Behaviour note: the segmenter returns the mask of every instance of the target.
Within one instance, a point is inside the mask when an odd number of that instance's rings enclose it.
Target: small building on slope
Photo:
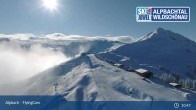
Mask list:
[[[154,74],[153,73],[145,69],[140,69],[142,68],[135,70],[136,73],[143,77],[150,77]]]

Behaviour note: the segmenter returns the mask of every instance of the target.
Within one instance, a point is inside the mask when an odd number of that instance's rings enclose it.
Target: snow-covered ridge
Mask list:
[[[142,41],[146,40],[150,39],[148,40],[153,39],[160,39],[175,40],[185,42],[193,42],[193,41],[177,33],[175,33],[169,30],[166,30],[162,28],[158,28],[152,32],[148,33],[146,36],[141,37],[138,41]]]
[[[165,100],[193,100],[187,97],[187,93],[189,96],[196,97],[194,92],[179,89],[179,90],[169,87],[169,85],[163,83],[155,79],[143,79],[137,74],[133,72],[128,72],[122,69],[118,68],[98,59],[92,54],[83,54],[83,55],[48,70],[30,79],[29,80],[28,87],[24,94],[29,95],[54,95],[56,94],[63,95],[65,99],[70,101],[74,100],[93,101],[140,101],[144,100],[148,101]],[[160,94],[160,91],[164,91],[164,93]]]
[[[182,78],[190,78],[194,80],[196,77],[196,58],[195,60],[196,52],[196,43],[193,41],[181,35],[168,30],[165,30],[161,28],[159,28],[154,31],[141,38],[141,39],[136,42],[122,46],[113,51],[105,53],[100,54],[100,55],[109,59],[115,62],[130,66],[137,69],[138,68],[145,68],[150,70],[159,75],[163,74],[161,73],[166,73],[175,75]],[[126,58],[128,60],[122,60]]]
[[[0,89],[6,87],[6,89],[1,89],[0,94],[5,95],[9,94],[14,95],[61,95],[68,101],[78,100],[87,101],[169,101],[196,100],[196,96],[195,91],[189,90],[182,88],[177,89],[169,86],[169,84],[163,81],[158,79],[157,76],[161,76],[162,74],[167,73],[178,75],[181,78],[191,78],[195,79],[195,55],[196,57],[195,43],[180,35],[163,29],[158,29],[145,37],[147,38],[130,44],[126,44],[114,41],[102,40],[96,40],[94,41],[88,40],[80,42],[76,40],[68,43],[62,40],[35,39],[31,38],[28,42],[24,40],[14,40],[18,43],[21,44],[23,48],[27,49],[35,43],[43,45],[43,47],[50,48],[55,51],[59,52],[60,49],[65,54],[77,49],[81,55],[78,55],[78,53],[71,53],[70,56],[73,54],[73,58],[69,60],[44,71],[30,78],[25,82],[13,84],[12,86],[7,85],[0,85]],[[106,61],[100,59],[96,56],[101,56],[105,59],[132,69],[137,69],[141,68],[152,71],[156,76],[156,77],[144,78],[133,72],[129,72],[125,70],[106,62]],[[7,38],[7,40],[3,38],[1,42],[11,42]],[[60,33],[57,37],[62,37]],[[89,49],[87,44],[91,44]],[[164,91],[165,92],[160,94],[160,91]],[[95,55],[91,53],[97,53]]]

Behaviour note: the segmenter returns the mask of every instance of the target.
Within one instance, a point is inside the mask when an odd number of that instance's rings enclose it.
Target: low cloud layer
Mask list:
[[[59,33],[55,33],[53,34],[45,35],[44,38],[46,38],[54,40],[103,40],[114,41],[118,41],[124,43],[129,43],[134,41],[135,39],[129,36],[89,36],[73,35],[66,35]]]
[[[14,34],[10,35],[0,34],[0,38],[8,38],[12,40],[23,40],[38,39],[43,39],[56,40],[71,41],[86,40],[103,40],[114,41],[118,41],[124,43],[129,43],[135,41],[136,39],[132,37],[128,36],[89,36],[73,35],[65,35],[61,33],[47,34],[49,35],[36,36],[32,34],[26,33],[28,34]]]
[[[37,37],[35,35],[27,33],[22,33],[24,34],[10,34],[8,35],[4,34],[0,34],[0,38],[8,38],[12,40],[29,40],[30,38]]]
[[[9,83],[11,82],[23,80],[30,77],[55,65],[59,64],[68,60],[69,58],[65,57],[63,53],[59,51],[55,51],[54,49],[44,47],[39,44],[35,44],[31,46],[28,48],[21,47],[18,43],[14,42],[10,41],[12,42],[0,42],[0,84]]]
[[[0,34],[0,84],[9,83],[11,82],[23,80],[33,76],[49,68],[59,64],[66,61],[75,55],[85,52],[89,50],[91,45],[88,41],[104,40],[113,41],[117,41],[125,43],[132,42],[134,41],[134,39],[128,36],[118,36],[114,37],[104,36],[95,36],[89,37],[91,36],[71,35],[66,35],[59,33],[56,33],[47,35],[40,36],[36,36],[32,34],[16,34],[10,35]],[[67,57],[64,55],[68,55],[68,52],[70,57]],[[21,45],[25,45],[27,47],[22,47]],[[71,44],[72,42],[76,42],[75,44]],[[41,46],[45,44],[45,47]],[[70,44],[69,46],[67,45]]]

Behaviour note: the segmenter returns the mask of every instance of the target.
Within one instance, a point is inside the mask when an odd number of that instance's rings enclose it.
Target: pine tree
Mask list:
[[[193,89],[195,89],[196,91],[196,80],[193,80]]]
[[[185,88],[191,88],[191,79],[189,78],[185,80]]]

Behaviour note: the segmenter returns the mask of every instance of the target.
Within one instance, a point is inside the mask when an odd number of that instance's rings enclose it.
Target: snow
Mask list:
[[[79,100],[88,101],[154,101],[158,100],[164,101],[169,100],[169,101],[173,100],[182,101],[187,99],[185,95],[187,92],[185,92],[171,88],[170,86],[160,82],[155,79],[149,79],[143,80],[141,76],[138,75],[134,72],[128,72],[124,70],[107,63],[96,58],[92,53],[91,55],[81,56],[50,69],[30,79],[29,78],[28,89],[22,94],[29,95],[54,95],[56,94],[63,95],[66,100],[71,101]],[[57,82],[58,84],[56,91],[54,86]],[[160,91],[164,91],[165,92],[160,94]],[[195,93],[190,94],[195,96]]]
[[[178,86],[180,84],[174,83],[168,83],[173,86]]]
[[[21,41],[19,43],[26,47],[35,43],[39,43],[47,47],[50,47],[61,50],[67,55],[74,57],[67,61],[46,70],[24,81],[13,84],[0,85],[0,95],[41,95],[45,96],[60,95],[67,101],[139,101],[179,101],[196,100],[196,92],[182,88],[175,89],[168,84],[154,77],[148,78],[144,78],[140,76],[135,72],[130,72],[106,62],[108,60],[117,64],[122,64],[125,68],[129,68],[133,69],[138,68],[137,72],[145,72],[149,70],[158,75],[168,71],[179,75],[183,77],[190,77],[184,73],[189,72],[194,77],[194,70],[196,66],[195,60],[196,52],[195,48],[196,44],[188,39],[178,34],[162,29],[157,29],[157,30],[144,37],[136,42],[130,44],[126,44],[118,42],[97,40],[98,41],[81,41],[69,42],[58,40],[57,39],[62,36],[60,33],[55,41],[51,40],[36,39],[32,39],[31,42]],[[62,102],[58,105],[58,108],[62,108],[66,102]],[[78,53],[85,53],[79,56]],[[73,52],[73,50],[77,50],[77,52]],[[98,54],[91,54],[93,53],[100,53]],[[87,54],[87,52],[93,52]]]
[[[123,65],[121,64],[114,64],[114,65],[119,67]]]
[[[159,28],[154,31],[148,34],[140,39],[136,42],[124,45],[112,51],[98,54],[99,56],[112,61],[116,63],[119,63],[129,67],[130,66],[131,66],[135,69],[139,68],[143,68],[148,70],[151,71],[157,75],[161,75],[163,73],[174,74],[172,75],[178,76],[183,79],[189,78],[194,79],[196,78],[195,69],[196,71],[196,43],[185,37],[181,35],[168,30],[165,30],[161,28]],[[128,60],[123,60],[126,59]]]
[[[142,69],[138,69],[134,71],[137,71],[135,72],[143,73],[148,72],[148,70]]]

